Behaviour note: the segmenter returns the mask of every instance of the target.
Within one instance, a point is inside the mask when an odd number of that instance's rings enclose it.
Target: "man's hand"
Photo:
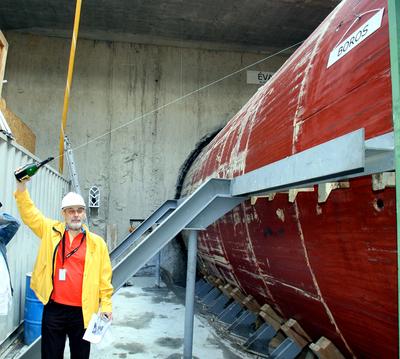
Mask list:
[[[31,179],[29,178],[25,179],[20,181],[16,180],[17,188],[17,192],[24,192],[26,189],[26,183]],[[17,171],[19,169],[18,167]]]
[[[112,320],[112,312],[101,312],[100,315],[101,318],[107,320]]]

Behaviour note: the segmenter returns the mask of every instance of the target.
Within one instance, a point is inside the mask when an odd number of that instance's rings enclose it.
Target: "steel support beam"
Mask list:
[[[394,129],[395,155],[396,185],[397,231],[397,252],[398,274],[398,331],[399,335],[398,340],[399,343],[398,348],[400,353],[400,281],[399,277],[400,267],[400,175],[397,174],[400,173],[400,0],[388,0],[389,30],[390,50],[391,72],[392,94],[393,124]]]
[[[393,157],[394,151],[393,134],[389,133],[364,141],[364,129],[358,130],[311,148],[286,158],[232,179],[231,190],[231,196],[252,195],[271,192],[282,191],[301,186],[311,186],[315,184],[330,181],[334,181],[376,173],[394,170],[394,161]]]
[[[194,310],[195,292],[196,271],[197,253],[197,231],[190,231],[189,235],[188,244],[188,252],[187,273],[186,286],[185,309],[184,343],[183,359],[192,359],[193,335]]]

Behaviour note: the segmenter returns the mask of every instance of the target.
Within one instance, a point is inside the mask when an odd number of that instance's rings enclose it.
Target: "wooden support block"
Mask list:
[[[345,358],[336,347],[330,340],[324,337],[322,337],[315,343],[316,344],[312,343],[308,346],[319,359],[343,359]]]
[[[231,291],[233,287],[232,288],[231,284],[227,284],[225,285],[220,285],[219,288],[223,294],[224,293],[227,297],[231,297]]]
[[[228,284],[224,287],[224,291],[225,290],[227,295],[233,298],[232,293],[232,291],[236,288],[232,286],[233,285]]]
[[[284,321],[282,317],[278,314],[276,312],[269,304],[264,304],[260,309],[261,312],[263,312],[276,321],[281,324],[283,324]]]
[[[308,336],[306,333],[306,337],[305,337],[294,329],[295,328],[299,329],[299,324],[298,327],[294,325],[293,321],[297,323],[298,324],[295,320],[290,320],[281,326],[281,330],[285,333],[287,337],[291,338],[294,342],[296,342],[298,346],[302,349],[311,341]],[[303,329],[299,330],[304,333],[305,333]]]
[[[200,273],[203,275],[204,279],[206,279],[207,275],[206,269],[204,265],[200,265],[199,268]]]
[[[221,278],[217,278],[215,282],[215,286],[218,287],[219,287],[219,286],[224,284],[223,280]]]
[[[241,292],[239,288],[234,288],[231,293],[232,298],[234,298],[237,302],[242,303],[242,302],[245,298],[245,295]]]
[[[248,296],[244,298],[242,302],[241,302],[246,308],[255,313],[258,313],[260,310],[260,306],[253,296],[249,295]]]
[[[304,338],[311,342],[312,340],[308,334],[306,333],[297,321],[293,319],[289,319],[285,324],[291,329],[295,331]]]
[[[259,315],[266,323],[270,325],[277,331],[280,329],[282,323],[281,323],[277,321],[266,313],[260,310]]]

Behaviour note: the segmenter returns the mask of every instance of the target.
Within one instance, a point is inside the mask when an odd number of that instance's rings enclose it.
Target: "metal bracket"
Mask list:
[[[396,186],[395,181],[395,172],[382,172],[384,173],[380,173],[374,174],[372,176],[372,187],[373,191],[384,190],[382,189],[389,188],[393,188]]]
[[[321,203],[326,202],[332,190],[336,189],[345,188],[350,188],[350,184],[347,180],[343,182],[332,182],[322,183],[318,185],[318,203]]]

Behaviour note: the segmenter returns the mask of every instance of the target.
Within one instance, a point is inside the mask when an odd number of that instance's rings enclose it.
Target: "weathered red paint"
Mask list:
[[[318,203],[317,191],[299,193],[294,203],[289,203],[287,194],[278,193],[272,201],[260,197],[254,206],[247,202],[236,208],[199,236],[199,259],[209,272],[237,285],[245,292],[253,295],[261,304],[269,303],[286,318],[296,318],[314,340],[323,335],[334,341],[346,357],[371,358],[397,358],[397,286],[395,189],[372,191],[371,176],[350,180],[350,188],[333,190],[326,203]],[[368,1],[351,0],[342,2],[334,11],[293,55],[282,68],[239,112],[203,151],[189,172],[185,185],[186,194],[210,177],[230,178],[250,171],[360,128],[365,128],[367,139],[392,131],[392,118],[387,7],[387,2],[382,0]],[[327,68],[329,54],[336,44],[366,22],[376,13],[368,11],[385,7],[382,24],[379,29],[331,67]],[[351,28],[356,14],[364,14]],[[383,209],[376,205],[377,199],[383,200]]]

